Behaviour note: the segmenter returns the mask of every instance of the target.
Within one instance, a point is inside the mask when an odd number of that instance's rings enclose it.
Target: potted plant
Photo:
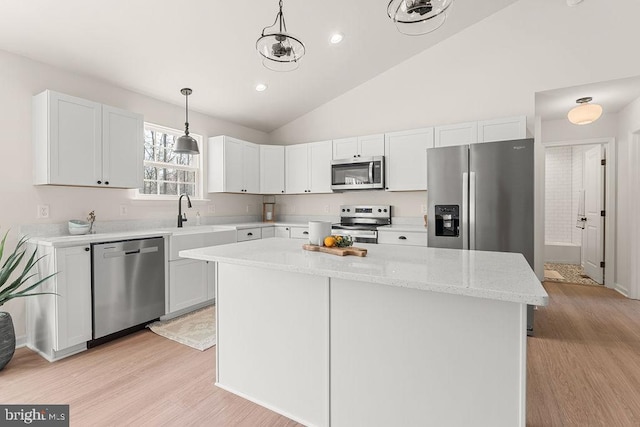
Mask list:
[[[4,253],[6,240],[8,235],[8,230],[0,243],[0,262],[2,264],[0,268],[0,307],[8,301],[14,298],[46,294],[54,294],[50,292],[29,293],[42,283],[54,275],[53,274],[39,280],[23,288],[23,286],[38,274],[32,271],[41,258],[36,258],[36,250],[26,259],[27,251],[26,247],[28,238],[24,237],[21,238],[12,252],[7,256],[6,260],[2,263]],[[0,371],[10,361],[15,351],[15,332],[11,316],[8,312],[0,311]],[[26,260],[21,270],[19,268],[24,259]]]

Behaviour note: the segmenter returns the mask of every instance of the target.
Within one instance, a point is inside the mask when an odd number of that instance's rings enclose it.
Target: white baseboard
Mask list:
[[[630,298],[629,297],[627,289],[618,283],[614,283],[613,289],[624,296],[628,298]]]
[[[22,335],[24,336],[16,336],[16,348],[25,347],[27,344],[27,339],[26,335]]]

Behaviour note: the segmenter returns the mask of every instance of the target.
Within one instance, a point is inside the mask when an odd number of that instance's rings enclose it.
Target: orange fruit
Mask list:
[[[331,247],[335,246],[336,242],[336,240],[335,238],[331,236],[327,236],[324,240],[324,245],[327,247]]]

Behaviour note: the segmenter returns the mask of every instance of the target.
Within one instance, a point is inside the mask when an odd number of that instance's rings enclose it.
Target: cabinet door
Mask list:
[[[102,184],[110,187],[131,188],[138,188],[142,187],[143,151],[143,116],[123,110],[104,105],[102,109]]]
[[[478,142],[477,129],[477,122],[470,122],[464,123],[435,127],[435,146],[438,147],[452,146],[477,143]]]
[[[486,142],[512,140],[522,139],[526,138],[526,116],[519,116],[494,120],[478,121],[478,142]]]
[[[407,131],[396,132],[385,135],[386,185],[386,189],[390,191],[404,191],[427,190],[427,154],[426,150],[433,147],[433,128],[426,128]]]
[[[217,263],[208,261],[206,262],[207,276],[207,300],[211,300],[215,299],[215,287],[217,276]]]
[[[286,187],[285,189],[287,194],[293,194],[306,193],[308,189],[308,177],[309,173],[308,160],[308,144],[298,144],[285,147],[285,158],[286,166],[285,170],[286,182]]]
[[[101,104],[78,98],[54,92],[48,92],[49,124],[48,143],[50,175],[47,184],[93,186],[102,180],[101,125]],[[44,147],[37,148],[47,150],[45,138]]]
[[[260,194],[281,194],[285,192],[285,150],[284,146],[280,146],[260,145]]]
[[[359,154],[358,149],[358,139],[359,138],[355,137],[348,138],[336,139],[332,141],[333,147],[333,159],[343,159],[356,157]]]
[[[228,137],[224,137],[224,166],[225,174],[224,191],[229,192],[241,192],[244,188],[243,151],[244,147],[243,141]]]
[[[260,193],[260,156],[259,145],[247,142],[243,142],[243,159],[241,164],[243,169],[243,188],[245,193],[251,193],[256,194]]]
[[[366,136],[358,137],[359,156],[364,157],[383,156],[385,153],[385,138],[384,134],[377,134],[375,135],[370,135]]]
[[[55,292],[59,295],[55,298],[56,310],[56,330],[54,336],[54,350],[59,351],[78,344],[84,343],[92,338],[91,261],[89,246],[78,246],[80,247],[59,248],[55,250],[57,276],[53,276],[56,283]]]
[[[274,230],[275,237],[285,238],[289,238],[290,236],[290,229],[289,227],[281,226],[276,226],[275,225]]]
[[[208,266],[206,262],[202,261],[185,259],[187,260],[182,260],[170,261],[169,266],[170,285],[169,288],[169,311],[174,312],[207,301],[209,293],[209,285],[207,277]]]
[[[331,193],[331,171],[332,149],[332,141],[313,142],[309,144],[309,163],[310,167],[308,192],[313,193]]]
[[[262,239],[275,237],[275,232],[274,227],[270,226],[271,227],[262,227],[261,232],[261,237]]]

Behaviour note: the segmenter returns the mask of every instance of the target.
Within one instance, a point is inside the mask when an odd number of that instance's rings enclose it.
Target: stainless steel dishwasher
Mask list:
[[[165,271],[164,238],[151,238],[92,244],[92,289],[93,311],[93,339],[96,340],[143,324],[165,314]]]

